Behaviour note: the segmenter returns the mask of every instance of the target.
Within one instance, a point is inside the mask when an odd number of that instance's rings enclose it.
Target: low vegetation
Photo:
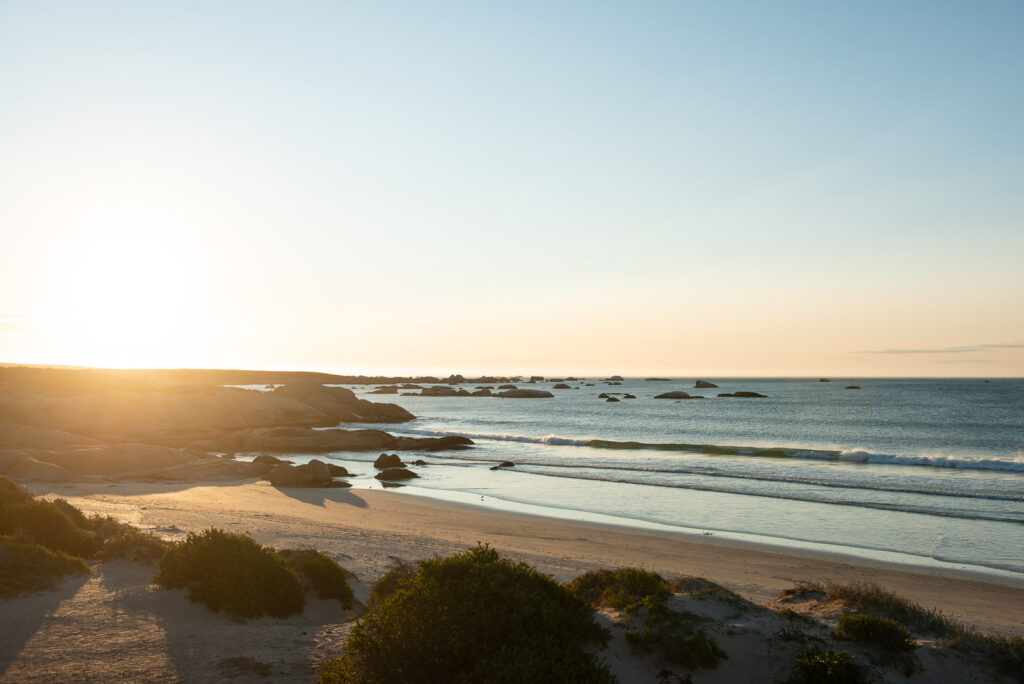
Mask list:
[[[353,591],[348,582],[348,572],[327,556],[312,549],[302,550],[282,550],[277,552],[301,579],[305,580],[320,599],[337,599],[345,610],[351,609],[355,600]]]
[[[624,611],[631,617],[631,629],[626,632],[626,638],[635,649],[644,652],[657,652],[670,663],[690,669],[715,668],[727,655],[705,631],[697,627],[699,619],[694,616],[671,609],[668,603],[672,593],[669,583],[658,574],[635,568],[623,568],[614,571],[605,569],[589,572],[576,578],[567,585],[568,590],[581,600],[596,608],[606,607]]]
[[[184,541],[171,546],[160,560],[158,572],[154,578],[155,584],[170,589],[187,589],[189,599],[204,605],[214,612],[222,611],[234,618],[243,619],[257,618],[262,616],[283,617],[302,611],[305,604],[305,595],[297,575],[280,556],[246,536],[233,534],[212,528],[199,533],[189,533]]]
[[[417,681],[456,682],[614,682],[612,675],[587,648],[592,645],[604,645],[609,635],[597,623],[589,606],[536,568],[504,558],[488,546],[480,546],[447,558],[421,561],[413,574],[400,565],[382,579],[386,586],[374,588],[377,597],[370,611],[358,622],[350,637],[345,656],[323,669],[320,682],[370,682],[381,683]]]
[[[417,566],[398,559],[382,577],[375,582],[371,588],[368,606],[372,609],[388,598],[408,581],[415,577]]]
[[[837,630],[840,636],[860,643],[878,645],[886,652],[893,653],[910,651],[916,648],[917,644],[907,629],[899,623],[891,619],[867,614],[844,615],[839,621]]]
[[[0,598],[11,598],[25,592],[40,591],[48,588],[65,575],[75,573],[88,573],[88,568],[82,560],[59,551],[53,551],[35,543],[20,541],[5,535],[0,535]]]
[[[855,663],[851,654],[844,651],[819,650],[816,646],[811,646],[795,659],[793,670],[785,684],[863,684],[867,682],[863,668]]]
[[[934,635],[951,648],[981,655],[1004,673],[1015,677],[1024,683],[1024,637],[986,633],[947,616],[935,609],[926,609],[918,604],[898,596],[874,583],[865,582],[848,584],[826,583],[802,583],[788,593],[798,595],[819,593],[829,600],[841,600],[858,612],[889,618],[897,621],[918,633]]]

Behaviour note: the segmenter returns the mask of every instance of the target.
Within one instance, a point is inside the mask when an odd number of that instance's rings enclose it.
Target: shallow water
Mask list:
[[[666,382],[627,380],[615,387],[593,379],[594,387],[554,391],[553,399],[451,398],[373,395],[364,398],[401,404],[419,418],[412,423],[387,428],[393,433],[414,435],[463,434],[478,443],[473,450],[423,455],[433,466],[417,469],[422,477],[404,491],[445,496],[483,496],[482,505],[529,504],[555,515],[602,515],[627,524],[656,524],[723,534],[748,535],[763,542],[785,545],[812,544],[862,557],[893,553],[914,564],[952,563],[980,570],[1024,571],[1024,380],[868,380],[821,382],[803,379],[709,379],[720,388],[694,390],[693,380]],[[652,398],[671,389],[709,398],[678,401]],[[716,398],[717,393],[750,390],[768,395],[765,399]],[[610,403],[596,397],[599,392],[633,393],[637,398]],[[517,463],[514,469],[492,471],[487,467],[505,459]],[[333,457],[359,464],[369,456],[338,453]],[[551,383],[524,386],[548,389]]]

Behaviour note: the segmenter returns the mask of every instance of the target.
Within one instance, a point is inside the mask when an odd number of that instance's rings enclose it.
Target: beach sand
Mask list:
[[[754,545],[716,538],[553,519],[422,498],[395,491],[344,489],[277,489],[264,482],[192,484],[116,483],[27,483],[35,495],[66,498],[85,512],[109,515],[167,538],[181,539],[187,531],[215,527],[249,534],[258,542],[279,548],[317,548],[358,576],[357,595],[365,600],[368,586],[397,559],[409,561],[451,554],[484,541],[512,558],[525,560],[562,582],[591,569],[639,566],[672,577],[691,575],[707,577],[757,604],[768,605],[799,581],[876,582],[897,594],[983,629],[1024,635],[1024,582]],[[0,646],[0,681],[102,680],[114,674],[131,680],[204,681],[231,676],[224,658],[239,657],[270,664],[275,681],[310,681],[318,665],[340,655],[349,624],[337,603],[313,601],[302,616],[286,620],[260,619],[242,627],[187,601],[182,593],[155,589],[148,584],[154,569],[123,561],[96,566],[95,575],[67,580],[59,590],[15,599],[0,606],[9,635]],[[727,681],[727,671],[696,677],[694,681]]]

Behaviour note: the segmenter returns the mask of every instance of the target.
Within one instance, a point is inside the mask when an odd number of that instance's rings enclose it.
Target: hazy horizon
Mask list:
[[[1020,86],[1024,6],[1020,3],[732,3],[390,3],[86,3],[0,1],[0,239],[0,361],[17,363],[149,368],[256,368],[392,375],[457,373],[714,377],[1022,377],[1024,369],[1024,94]]]

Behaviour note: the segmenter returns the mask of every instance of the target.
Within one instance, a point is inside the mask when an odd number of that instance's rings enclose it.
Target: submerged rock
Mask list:
[[[558,383],[553,386],[553,389],[570,389],[570,386],[564,383]]]
[[[861,388],[860,386],[852,385],[848,386],[847,386],[843,389],[852,390],[860,390]]]
[[[514,467],[515,463],[511,461],[505,461],[501,463],[490,468],[490,470],[496,470],[504,468]]]
[[[718,395],[718,397],[749,398],[767,398],[767,396],[756,392],[744,391],[739,391],[732,393],[723,393]]]
[[[618,398],[614,397],[608,397],[606,400],[606,402],[619,402],[620,400]]]
[[[718,388],[718,385],[707,381],[701,380],[697,380],[695,384],[695,388]]]

